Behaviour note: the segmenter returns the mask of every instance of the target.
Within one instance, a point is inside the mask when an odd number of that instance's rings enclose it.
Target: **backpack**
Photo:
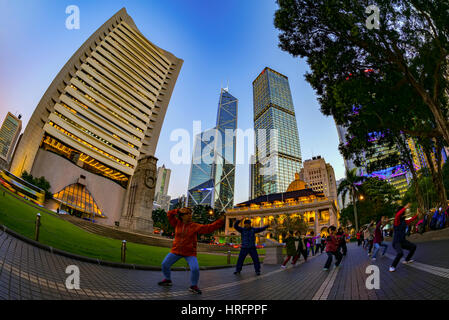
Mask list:
[[[443,212],[438,216],[437,225],[437,229],[440,229],[444,228],[446,221],[446,217],[444,213]]]
[[[437,229],[438,214],[439,214],[438,210],[436,210],[431,220],[430,225],[429,224],[430,229],[434,230]]]

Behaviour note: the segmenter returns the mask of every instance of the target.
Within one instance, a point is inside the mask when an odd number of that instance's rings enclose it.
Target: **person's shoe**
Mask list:
[[[390,272],[395,272],[396,269],[395,268],[391,266],[389,269]]]
[[[239,275],[240,273],[240,271],[236,271],[235,270],[234,275]]]
[[[335,270],[336,269],[340,268],[340,265],[334,265]]]
[[[197,287],[199,286],[192,286],[188,289],[192,292],[198,294],[202,294],[202,291]]]
[[[330,269],[328,268],[323,268],[324,271],[328,271]]]
[[[259,276],[262,274],[260,272],[256,272],[256,275]]]
[[[164,287],[172,286],[172,281],[170,280],[164,279],[163,281],[159,282],[158,283],[159,286],[166,286]]]
[[[414,262],[414,260],[411,260],[407,261],[405,260],[401,262],[404,264],[409,264]]]
[[[376,258],[372,258],[372,261],[376,261]]]
[[[285,265],[281,265],[281,268],[284,269],[287,267]]]

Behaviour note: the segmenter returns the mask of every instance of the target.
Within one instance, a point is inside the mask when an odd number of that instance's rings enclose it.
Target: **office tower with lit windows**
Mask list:
[[[7,167],[12,157],[16,143],[19,137],[22,127],[21,116],[15,117],[12,113],[8,112],[4,120],[0,129],[0,159],[6,168]]]
[[[267,194],[285,192],[295,174],[299,172],[302,166],[302,162],[298,130],[289,82],[287,77],[267,67],[258,76],[253,82],[253,97],[255,140],[255,151],[256,163],[254,167],[254,197]]]
[[[200,205],[208,205],[221,212],[233,206],[234,200],[235,171],[236,149],[236,139],[235,132],[237,124],[238,100],[228,92],[227,88],[221,90],[219,100],[216,124],[216,127],[199,134],[195,137],[194,150],[187,194],[189,206]]]
[[[166,211],[169,211],[171,197],[168,195],[168,191],[171,173],[170,169],[165,168],[165,164],[163,166],[158,168],[157,175],[155,191],[154,201],[158,206]]]
[[[400,152],[397,147],[390,147],[384,144],[378,143],[378,137],[376,133],[372,133],[369,141],[375,145],[375,152],[370,157],[363,153],[361,166],[356,166],[352,160],[345,159],[345,168],[349,171],[356,167],[358,176],[375,177],[386,181],[394,186],[399,192],[402,197],[407,190],[410,179],[410,174],[408,169],[404,165],[400,164],[393,166],[370,172],[368,170],[370,163],[381,160],[391,154],[396,154]],[[345,127],[337,125],[337,130],[339,137],[340,143],[345,144],[350,143],[350,138]]]
[[[98,207],[96,213],[100,223],[111,225],[117,224],[130,229],[152,231],[151,212],[155,188],[157,161],[154,155],[165,114],[183,61],[152,43],[140,32],[132,19],[123,8],[91,35],[63,67],[40,100],[25,130],[12,162],[11,171],[18,176],[25,170],[38,177],[43,176],[49,181],[55,199],[46,205],[53,209],[59,208],[78,215],[89,217],[93,212],[91,207]],[[88,203],[84,199],[94,199]]]
[[[299,178],[306,183],[307,187],[314,191],[323,193],[328,199],[333,200],[337,200],[337,184],[333,167],[328,163],[320,156],[317,156],[303,162],[303,167],[299,173]]]

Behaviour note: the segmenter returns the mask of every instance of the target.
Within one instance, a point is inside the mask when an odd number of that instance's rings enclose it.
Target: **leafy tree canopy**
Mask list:
[[[53,197],[52,193],[49,191],[51,187],[50,183],[43,176],[39,178],[34,177],[26,171],[25,170],[22,174],[21,178],[26,181],[44,190],[46,199],[52,199]]]
[[[418,137],[433,137],[442,136],[449,143],[449,132],[447,90],[449,89],[448,67],[449,37],[449,2],[432,0],[362,0],[358,1],[336,0],[278,0],[279,8],[275,15],[274,24],[281,32],[279,36],[280,47],[294,56],[306,58],[311,71],[306,74],[306,79],[316,91],[323,113],[334,117],[337,124],[348,127],[349,138],[358,134],[361,127],[367,128],[365,133],[393,131],[406,133]],[[366,10],[372,4],[379,9],[379,29],[367,27],[367,22],[374,11]]]

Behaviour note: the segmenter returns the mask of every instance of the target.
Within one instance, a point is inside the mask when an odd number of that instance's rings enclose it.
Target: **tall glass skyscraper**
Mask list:
[[[208,205],[220,211],[224,211],[233,206],[234,198],[236,143],[235,131],[237,127],[237,120],[238,100],[229,93],[227,89],[221,89],[217,116],[216,127],[200,134],[195,137],[194,152],[192,159],[192,164],[189,182],[188,199],[188,205],[191,206],[199,204],[204,205]]]
[[[266,67],[253,82],[254,124],[256,140],[255,152],[256,162],[254,169],[254,197],[266,194],[285,192],[290,183],[294,180],[295,173],[299,172],[302,166],[302,162],[297,124],[295,114],[289,83],[287,77],[267,67]]]

